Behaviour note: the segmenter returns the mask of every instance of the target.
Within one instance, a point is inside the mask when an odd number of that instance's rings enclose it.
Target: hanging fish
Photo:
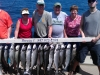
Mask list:
[[[47,69],[49,72],[53,63],[54,55],[54,48],[55,48],[53,44],[50,45],[49,58],[49,63]]]
[[[46,75],[48,62],[49,62],[49,46],[46,45],[48,44],[44,45],[43,50],[44,50],[43,57],[43,65],[44,71],[44,75]]]
[[[25,71],[26,64],[25,66],[26,58],[26,46],[24,45],[22,45],[20,57],[21,63],[21,65]]]
[[[65,45],[63,44],[61,44],[60,55],[60,63],[59,61],[60,65],[61,70],[62,68],[62,67],[64,59],[64,55]]]
[[[58,74],[58,69],[59,61],[59,57],[60,45],[58,44],[57,43],[54,51],[54,63],[56,72],[54,73]]]
[[[76,54],[76,44],[73,44],[72,55],[71,61],[72,60],[73,60]]]
[[[4,75],[2,73],[2,64],[1,60],[2,56],[2,52],[3,46],[0,46],[0,75]]]
[[[31,60],[30,61],[31,57],[31,50],[32,48],[30,44],[29,44],[27,48],[26,55],[26,72],[29,72]]]
[[[8,52],[8,48],[7,44],[4,48],[4,58],[7,64],[7,60]]]
[[[64,70],[66,71],[68,67],[70,61],[71,55],[70,56],[71,52],[71,44],[68,44],[66,48],[65,61],[64,66],[65,64]]]
[[[38,51],[37,60],[37,75],[41,75],[40,72],[41,66],[43,63],[43,46],[42,48],[41,43],[38,47]]]
[[[9,55],[10,61],[9,66],[11,67],[14,63],[14,58],[15,52],[14,45],[16,44],[12,43],[9,51]]]
[[[34,44],[32,49],[31,60],[31,65],[30,69],[32,70],[34,65],[35,65],[37,57],[37,48],[36,44]]]
[[[17,45],[15,48],[15,59],[17,71],[18,71],[19,65],[19,53],[20,45]]]

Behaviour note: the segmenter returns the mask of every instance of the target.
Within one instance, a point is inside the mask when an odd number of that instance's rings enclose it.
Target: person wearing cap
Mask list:
[[[52,38],[64,38],[65,37],[64,24],[65,19],[68,15],[64,12],[62,10],[62,6],[60,2],[56,2],[53,7],[54,11],[50,12],[50,13],[52,17]],[[63,61],[62,63],[63,59],[62,60],[61,58],[63,58],[64,52],[64,50],[60,52],[60,58],[61,62],[60,63],[61,70],[62,69],[62,65]],[[50,70],[51,66],[50,64],[52,63],[50,62],[53,62],[53,58],[49,58],[52,59],[52,61],[51,60],[49,61],[48,70]],[[55,65],[56,69],[56,73],[58,73],[58,67],[56,66]],[[59,43],[59,45],[62,45],[64,43]],[[55,42],[54,44],[56,44]]]
[[[45,4],[44,0],[38,0],[36,5],[37,7],[37,8],[33,13],[32,19],[32,23],[35,29],[34,33],[34,37],[37,38],[49,38],[47,37],[51,38],[52,30],[52,21],[51,16],[48,11],[45,10],[44,7],[45,9]]]
[[[23,8],[21,11],[21,18],[19,18],[16,24],[15,34],[15,38],[32,38],[32,19],[33,18],[29,17],[29,13],[30,15],[28,8]],[[23,44],[26,46],[30,43],[17,43],[16,42],[15,47],[18,45],[20,45],[20,50]],[[18,68],[16,71],[16,63],[14,63],[14,68],[16,73],[18,71],[19,72]]]
[[[61,10],[62,8],[61,3],[57,2],[54,4],[54,10],[55,11],[51,12],[50,13],[52,17],[52,37],[55,38],[64,38],[65,37],[64,33],[65,35],[64,28],[64,23],[65,19],[67,16],[67,14]]]
[[[93,61],[93,64],[97,66],[99,71],[99,75],[100,75],[100,20],[99,22],[100,18],[100,12],[97,8],[96,6],[97,4],[97,0],[88,0],[88,2],[89,10],[88,10],[84,13],[83,14],[81,20],[81,24],[79,25],[81,25],[80,29],[82,33],[82,36],[83,38],[88,37],[95,37],[90,41],[92,42],[85,42],[81,43],[79,48],[78,49],[74,63],[71,70],[70,71],[68,75],[75,75],[72,73],[74,72],[76,67],[76,66],[80,63],[78,62],[83,63],[86,57],[86,56],[90,50],[91,57]]]
[[[23,16],[19,19],[18,20],[16,24],[15,34],[15,38],[32,38],[32,30],[31,32],[32,26],[32,20],[29,16],[29,13],[28,8],[23,8],[21,12],[21,16]]]
[[[64,24],[65,26],[64,26],[65,32],[66,32],[66,36],[67,38],[71,38],[71,37],[81,37],[81,32],[80,32],[80,21],[81,21],[81,16],[80,15],[78,15],[78,6],[77,5],[73,5],[70,7],[70,15],[68,17],[66,17],[66,19],[65,19],[65,24]],[[72,58],[73,57],[73,54],[72,54],[73,53],[73,45],[75,44],[77,49],[79,47],[79,43],[78,42],[69,42],[68,44],[71,44],[71,50],[69,51],[69,53],[67,53],[67,57],[65,62],[65,67],[64,70],[68,70],[69,67],[69,62],[71,64],[70,62],[73,62],[69,60],[74,60]],[[77,70],[77,71],[79,71],[77,66],[77,69],[75,71]],[[70,56],[68,57],[68,56]],[[67,51],[68,52],[68,51]],[[69,54],[69,55],[68,54]]]
[[[45,8],[45,4],[44,0],[37,0],[37,2],[36,7],[37,7],[35,11],[33,13],[32,20],[32,24],[34,27],[34,38],[51,38],[52,30],[52,19],[50,13],[43,8]],[[40,68],[42,64],[46,65],[44,67],[43,65],[44,71],[44,75],[46,71],[46,67],[47,63],[45,63],[45,59],[44,61],[43,59],[44,63],[41,64],[41,63],[37,65],[37,75],[41,75],[40,72]],[[38,46],[39,44],[43,45],[47,44],[48,45],[47,43],[37,43]],[[50,50],[46,51],[48,54],[49,51]],[[48,55],[46,58],[47,60]],[[45,55],[44,56],[45,58]]]

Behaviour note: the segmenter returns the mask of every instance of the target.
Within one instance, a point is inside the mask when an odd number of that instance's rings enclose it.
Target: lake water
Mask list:
[[[21,17],[20,12],[22,8],[27,7],[29,9],[30,13],[29,17],[30,16],[31,17],[32,16],[32,12],[35,10],[36,6],[36,1],[38,0],[0,0],[0,8],[6,11],[10,14],[13,21],[13,26],[12,35],[10,36],[14,36],[14,32],[16,23],[19,17],[20,18]],[[81,15],[88,9],[88,5],[87,0],[45,0],[45,5],[46,3],[45,8],[45,10],[49,11],[53,11],[53,6],[55,2],[60,2],[62,5],[62,11],[66,12],[69,16],[70,11],[69,13],[69,10],[70,6],[74,4],[78,6],[79,8],[78,14],[79,13]],[[97,8],[100,9],[100,0],[98,0]]]

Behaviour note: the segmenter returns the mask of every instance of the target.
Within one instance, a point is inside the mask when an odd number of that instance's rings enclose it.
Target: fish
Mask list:
[[[54,73],[58,74],[58,69],[59,65],[58,67],[59,63],[59,58],[60,46],[59,44],[56,44],[54,52],[54,63],[56,72]]]
[[[62,68],[62,67],[64,59],[64,55],[65,45],[63,44],[61,44],[60,54],[59,58],[60,56],[60,63],[59,61],[60,65],[61,70]]]
[[[73,44],[72,52],[72,56],[71,61],[75,59],[74,58],[76,54],[76,44]]]
[[[7,44],[4,48],[4,58],[7,64],[7,60],[8,53],[7,49],[8,51],[8,47]]]
[[[44,75],[46,75],[48,63],[49,61],[49,45],[48,47],[46,43],[43,48],[44,52],[43,53],[43,65],[44,71]]]
[[[41,75],[40,74],[41,65],[43,64],[43,46],[41,44],[38,46],[38,50],[37,61],[37,75]]]
[[[49,55],[49,63],[47,69],[49,72],[51,68],[51,67],[53,63],[54,55],[54,47],[55,49],[54,44],[50,44],[50,48]]]
[[[35,65],[37,57],[37,51],[38,53],[36,44],[34,44],[32,49],[31,60],[31,65],[30,69],[32,70],[34,65]]]
[[[4,75],[2,73],[2,64],[1,60],[2,56],[1,54],[2,52],[3,46],[0,46],[0,75]]]
[[[71,52],[71,44],[68,44],[66,48],[65,61],[64,65],[66,66],[62,69],[66,71],[68,67],[70,61],[71,55],[70,56]]]
[[[27,48],[26,55],[26,72],[29,72],[31,60],[30,61],[31,57],[31,53],[32,47],[30,43]]]
[[[21,65],[25,71],[26,63],[25,65],[26,59],[26,46],[24,45],[22,45],[20,57]]]
[[[17,69],[18,71],[19,65],[19,53],[20,45],[17,45],[15,48],[15,60]]]
[[[14,61],[15,52],[14,45],[16,44],[12,43],[9,51],[9,60],[10,58],[9,66],[11,67],[14,63]]]

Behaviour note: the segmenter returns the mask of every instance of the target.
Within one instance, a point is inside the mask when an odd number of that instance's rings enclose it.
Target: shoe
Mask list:
[[[75,71],[71,71],[67,74],[70,75],[76,75]]]

